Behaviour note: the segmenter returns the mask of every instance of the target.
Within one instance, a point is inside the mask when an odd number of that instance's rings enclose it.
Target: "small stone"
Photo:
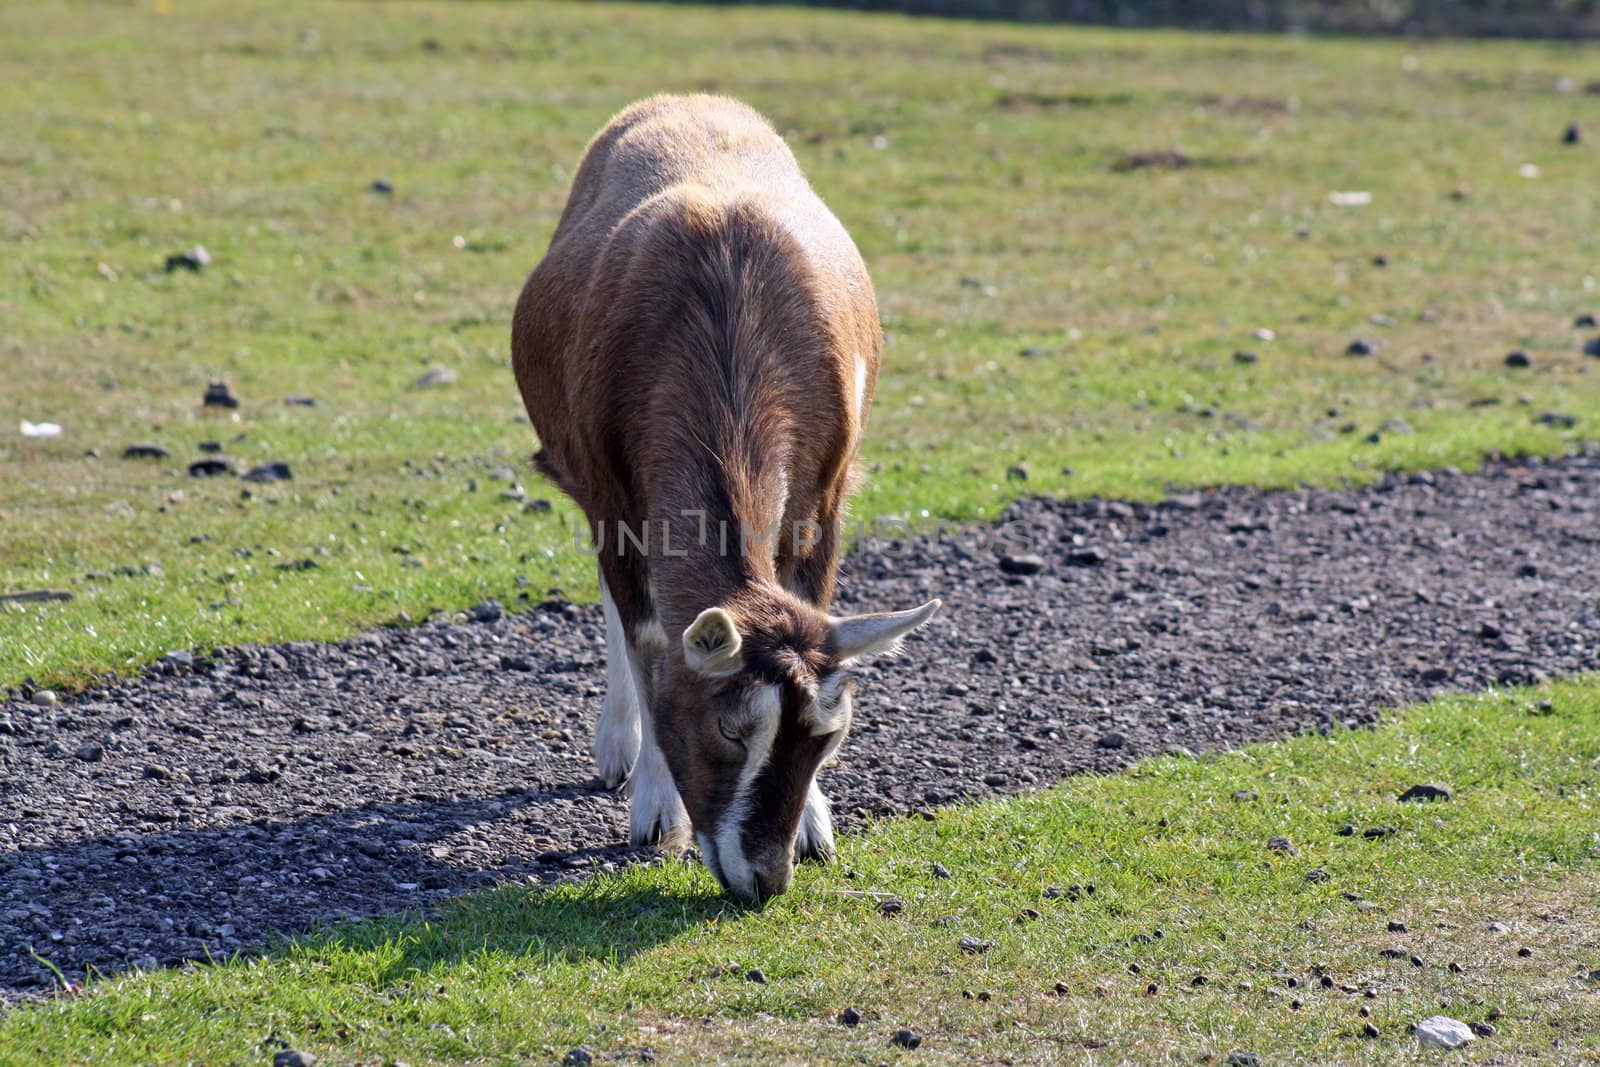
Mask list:
[[[1520,958],[1529,958],[1533,956],[1533,951],[1530,947],[1524,946],[1517,951],[1517,956]]]
[[[1492,933],[1503,933],[1509,930],[1508,925],[1502,922],[1495,921],[1488,923],[1487,930]]]
[[[999,557],[999,567],[1003,572],[1015,575],[1036,575],[1045,569],[1046,563],[1042,557],[1032,554],[1009,555]]]
[[[1371,355],[1378,351],[1380,346],[1376,341],[1368,338],[1357,338],[1348,344],[1345,353],[1350,356],[1363,357]]]
[[[104,746],[96,742],[88,742],[77,748],[74,753],[75,758],[83,762],[95,763],[103,760],[105,753]]]
[[[1246,350],[1238,350],[1233,353],[1233,361],[1242,365],[1249,365],[1257,363],[1259,358],[1257,352]]]
[[[302,1050],[286,1049],[276,1053],[273,1058],[273,1067],[313,1067],[317,1061],[317,1057],[313,1054]]]
[[[856,1027],[862,1020],[862,1015],[855,1007],[846,1007],[837,1017],[837,1021],[842,1025],[849,1027]]]
[[[568,1051],[563,1058],[562,1062],[565,1067],[589,1067],[593,1062],[593,1056],[586,1048],[578,1047]]]
[[[1120,749],[1126,746],[1127,740],[1125,735],[1117,731],[1107,731],[1098,738],[1097,743],[1099,747],[1109,749]]]
[[[1382,825],[1371,827],[1363,831],[1363,837],[1369,839],[1379,839],[1394,835],[1397,831],[1395,827],[1388,825]]]
[[[164,766],[157,764],[152,764],[145,767],[143,771],[143,777],[150,780],[163,781],[172,779],[172,771]]]
[[[1575,416],[1562,412],[1548,411],[1540,414],[1534,420],[1535,424],[1548,426],[1559,429],[1570,429],[1576,427],[1578,420]]]
[[[1446,801],[1451,800],[1453,796],[1452,792],[1448,787],[1435,784],[1419,784],[1411,787],[1399,796],[1398,801],[1403,802],[1436,801]]]
[[[416,388],[431,388],[454,383],[458,380],[458,374],[453,370],[446,367],[434,367],[427,371],[416,380],[415,384]]]
[[[1249,802],[1259,799],[1259,795],[1257,791],[1250,789],[1241,789],[1233,792],[1232,799],[1236,802]]]
[[[1473,1032],[1466,1024],[1454,1019],[1441,1015],[1427,1018],[1417,1025],[1415,1033],[1420,1044],[1424,1047],[1456,1048],[1475,1039]]]
[[[958,943],[961,953],[977,955],[987,953],[993,946],[993,942],[969,936],[961,937]]]
[[[496,601],[491,599],[480,603],[472,609],[470,616],[474,622],[483,623],[492,623],[500,620],[504,614],[504,608]]]
[[[292,473],[288,464],[283,462],[272,462],[251,468],[243,477],[245,481],[256,482],[271,482],[292,479]]]
[[[285,397],[284,402],[286,406],[297,407],[313,408],[317,406],[317,401],[311,396],[299,394],[292,394]]]
[[[1019,463],[1008,468],[1006,475],[1008,480],[1021,481],[1026,481],[1029,477],[1030,470],[1027,464],[1023,463]]]
[[[1297,849],[1289,838],[1281,836],[1276,836],[1269,839],[1268,844],[1269,850],[1277,854],[1288,855],[1297,855]]]
[[[922,1035],[910,1029],[902,1029],[895,1032],[890,1038],[890,1043],[896,1046],[908,1049],[917,1049],[922,1042]]]
[[[227,457],[212,456],[190,463],[187,469],[190,477],[201,478],[213,477],[235,473],[235,463]]]
[[[760,968],[749,970],[745,976],[747,981],[754,984],[767,984],[767,976]]]
[[[1070,565],[1076,567],[1095,567],[1104,564],[1110,558],[1103,550],[1093,546],[1070,550],[1066,555],[1066,562]]]
[[[1472,1022],[1470,1026],[1473,1033],[1479,1037],[1486,1038],[1494,1037],[1497,1033],[1497,1028],[1491,1023],[1486,1021]]]
[[[1356,827],[1352,824],[1347,823],[1340,826],[1336,832],[1338,836],[1347,837],[1353,836],[1356,832]]]
[[[211,263],[212,258],[207,249],[202,245],[197,245],[187,251],[167,256],[165,263],[165,270],[169,273],[182,269],[198,272]]]
[[[1319,868],[1313,868],[1304,875],[1306,881],[1312,883],[1325,883],[1329,881],[1331,876],[1325,869]]]
[[[1504,364],[1509,367],[1516,368],[1526,368],[1532,366],[1532,359],[1525,351],[1519,350],[1515,350],[1504,356]]]
[[[1404,933],[1409,931],[1406,924],[1400,921],[1390,920],[1387,925],[1388,931],[1394,933]]]
[[[60,703],[58,693],[44,688],[33,693],[32,702],[35,706],[46,707],[54,707]]]
[[[1562,143],[1568,145],[1575,145],[1582,143],[1582,136],[1581,127],[1578,122],[1571,122],[1565,129],[1562,138]]]
[[[1226,1067],[1260,1067],[1260,1059],[1258,1055],[1252,1052],[1244,1051],[1232,1051],[1224,1062]]]
[[[1574,328],[1594,328],[1600,324],[1597,320],[1595,315],[1591,313],[1584,313],[1577,316],[1574,321]]]
[[[1070,987],[1063,981],[1057,981],[1054,985],[1053,990],[1056,995],[1061,996],[1065,996],[1070,995]]]
[[[151,443],[138,443],[127,446],[122,453],[122,459],[139,459],[143,458],[160,459],[168,458],[171,454],[169,450],[162,446]]]
[[[1389,261],[1386,255],[1379,254],[1373,257],[1371,261],[1373,266],[1381,268],[1387,267]]]
[[[1380,1030],[1376,1025],[1369,1021],[1363,1023],[1363,1028],[1362,1032],[1364,1037],[1369,1038],[1375,1038],[1380,1036]]]
[[[879,903],[876,910],[882,915],[887,917],[896,915],[904,910],[904,903],[900,900],[896,898],[889,898]]]
[[[931,872],[935,878],[942,879],[948,879],[952,877],[950,870],[940,862],[934,861],[931,866]]]
[[[1589,356],[1600,357],[1600,337],[1596,337],[1585,343],[1582,349],[1583,354]]]
[[[235,409],[239,407],[239,400],[225,380],[212,380],[208,385],[203,396],[203,406]]]
[[[384,195],[388,195],[394,193],[394,186],[390,180],[382,178],[373,179],[369,187],[372,192]]]

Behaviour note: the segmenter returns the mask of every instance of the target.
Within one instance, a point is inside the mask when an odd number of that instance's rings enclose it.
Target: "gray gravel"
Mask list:
[[[856,730],[824,782],[848,828],[867,816],[1036,787],[1081,770],[1109,770],[1161,749],[1216,749],[1287,732],[1371,723],[1381,708],[1445,692],[1600,667],[1600,458],[1588,457],[1392,479],[1360,491],[1185,493],[1159,505],[1033,500],[1015,505],[1000,526],[863,548],[846,561],[842,608],[904,607],[937,593],[948,608],[908,643],[907,656],[861,670]],[[0,705],[0,997],[49,987],[47,960],[71,977],[232,953],[330,921],[425,908],[476,887],[511,881],[557,881],[654,857],[626,848],[626,799],[597,789],[587,749],[603,686],[603,623],[598,608],[554,601],[503,612],[486,606],[465,623],[376,631],[336,645],[300,643],[170,657],[145,676],[53,703],[19,691]]]

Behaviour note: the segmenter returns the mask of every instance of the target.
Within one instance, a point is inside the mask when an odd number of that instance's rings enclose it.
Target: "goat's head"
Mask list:
[[[682,632],[681,647],[668,655],[656,694],[655,734],[694,826],[696,839],[706,864],[731,895],[756,902],[785,891],[792,875],[796,836],[817,771],[843,742],[852,718],[852,687],[847,668],[852,661],[894,650],[904,636],[931,618],[941,604],[937,599],[909,611],[833,618],[788,593],[772,591],[707,608]]]

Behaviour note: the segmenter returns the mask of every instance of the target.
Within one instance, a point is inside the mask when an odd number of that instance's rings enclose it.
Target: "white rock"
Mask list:
[[[27,437],[52,437],[61,435],[62,429],[60,425],[50,422],[34,423],[25,419],[20,421],[20,432]]]
[[[1422,1047],[1432,1047],[1453,1048],[1475,1040],[1475,1036],[1468,1025],[1457,1020],[1444,1016],[1432,1016],[1418,1024],[1415,1033]]]
[[[37,690],[33,696],[33,703],[38,706],[47,707],[51,707],[56,706],[59,702],[58,694],[51,690]]]

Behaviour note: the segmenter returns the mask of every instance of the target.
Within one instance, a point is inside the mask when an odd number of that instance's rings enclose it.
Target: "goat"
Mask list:
[[[807,184],[789,147],[757,112],[733,99],[700,95],[650,97],[616,115],[586,149],[549,249],[522,289],[512,324],[513,367],[541,447],[535,463],[584,510],[597,554],[606,627],[607,687],[593,745],[602,781],[611,789],[631,783],[630,838],[635,843],[686,844],[691,827],[705,863],[730,895],[759,902],[788,888],[795,857],[827,859],[833,852],[831,811],[814,778],[846,736],[853,712],[848,663],[890,650],[940,608],[938,599],[904,612],[830,618],[846,498],[853,487],[863,424],[874,394],[883,343],[874,290],[855,244]]]

